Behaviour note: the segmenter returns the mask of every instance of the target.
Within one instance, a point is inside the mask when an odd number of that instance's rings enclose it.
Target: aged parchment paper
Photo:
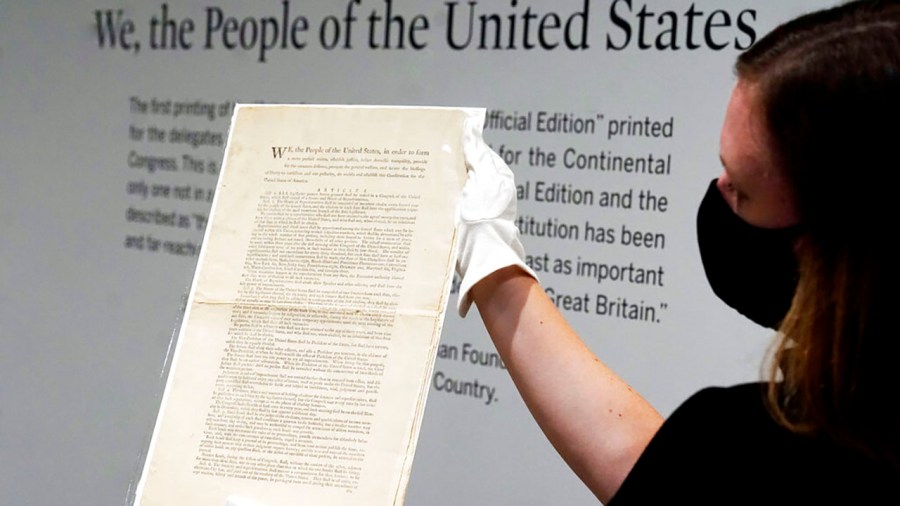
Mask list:
[[[482,125],[483,109],[247,105],[235,107],[225,161],[154,434],[134,502],[143,506],[220,506],[231,495],[246,496],[267,505],[395,505],[403,502],[453,271],[455,208],[466,176],[462,145],[464,129]]]

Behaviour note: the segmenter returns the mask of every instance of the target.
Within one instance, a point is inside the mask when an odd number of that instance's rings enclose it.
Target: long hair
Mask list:
[[[775,420],[795,432],[827,437],[900,467],[900,374],[895,365],[900,359],[900,267],[890,239],[900,234],[900,191],[891,184],[900,169],[900,1],[856,1],[797,18],[775,29],[739,57],[735,70],[740,80],[756,85],[777,164],[784,169],[794,189],[803,232],[795,248],[800,269],[798,285],[791,308],[781,326],[782,338],[773,359],[768,403]]]

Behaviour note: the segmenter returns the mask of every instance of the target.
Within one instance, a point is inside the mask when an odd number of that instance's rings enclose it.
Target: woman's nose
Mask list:
[[[723,198],[733,210],[736,210],[737,200],[737,196],[727,172],[723,171],[717,179],[717,187]]]

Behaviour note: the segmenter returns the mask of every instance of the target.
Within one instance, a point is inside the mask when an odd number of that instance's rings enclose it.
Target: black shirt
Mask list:
[[[774,504],[811,505],[834,504],[900,504],[900,474],[891,468],[824,439],[796,435],[776,424],[769,414],[764,404],[765,384],[754,383],[728,388],[707,388],[695,394],[677,409],[663,424],[620,487],[608,506],[659,504],[710,504],[723,505],[744,504],[765,505]]]

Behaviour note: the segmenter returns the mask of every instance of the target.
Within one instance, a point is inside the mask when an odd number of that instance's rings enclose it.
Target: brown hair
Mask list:
[[[891,182],[900,166],[900,1],[856,1],[797,18],[775,29],[737,59],[736,72],[740,79],[757,87],[777,163],[784,169],[793,186],[804,232],[795,247],[801,272],[793,304],[781,327],[782,337],[773,362],[769,396],[770,410],[777,421],[795,432],[824,436],[900,467],[900,373],[894,369],[900,358],[900,338],[895,317],[900,314],[900,257],[888,245],[890,237],[898,233],[900,199]]]

